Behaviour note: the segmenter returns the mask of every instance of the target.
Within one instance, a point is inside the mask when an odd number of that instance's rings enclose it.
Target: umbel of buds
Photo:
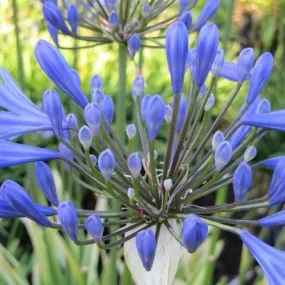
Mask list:
[[[73,37],[88,44],[81,45],[81,47],[91,47],[99,45],[109,44],[115,42],[128,46],[129,54],[132,59],[141,47],[152,48],[164,48],[164,43],[162,35],[167,27],[178,19],[185,24],[186,28],[190,33],[199,30],[217,11],[220,0],[208,0],[205,4],[200,16],[192,22],[191,10],[195,8],[197,1],[172,1],[171,3],[163,1],[152,1],[148,3],[145,1],[135,1],[120,0],[112,1],[108,0],[98,1],[86,1],[82,0],[76,1],[76,4],[70,4],[68,0],[63,6],[60,1],[48,0],[42,0],[43,4],[42,9],[42,13],[51,37],[57,46],[63,47],[60,36]]]
[[[88,97],[81,88],[79,75],[73,71],[57,49],[45,41],[38,42],[35,49],[35,56],[41,68],[54,84],[75,103],[81,108],[83,124],[79,125],[75,115],[70,114],[66,116],[58,94],[53,90],[48,90],[43,94],[43,110],[29,100],[6,71],[0,70],[1,79],[0,88],[2,113],[0,119],[0,168],[35,162],[35,176],[39,187],[51,206],[40,205],[34,202],[25,189],[9,179],[2,184],[0,192],[0,218],[26,217],[43,226],[63,231],[77,245],[97,244],[102,250],[133,242],[133,246],[126,246],[126,259],[131,271],[135,275],[138,269],[148,279],[165,273],[164,262],[168,264],[172,257],[175,262],[167,274],[169,285],[173,281],[179,260],[179,249],[182,245],[191,253],[196,252],[207,238],[210,225],[238,235],[263,269],[270,284],[283,284],[285,253],[269,246],[246,231],[246,225],[265,227],[285,225],[284,211],[256,220],[233,219],[232,212],[276,206],[285,202],[285,155],[256,162],[256,144],[262,139],[264,134],[270,130],[285,131],[285,110],[271,111],[269,100],[259,98],[273,68],[273,56],[269,53],[263,53],[255,62],[252,49],[242,50],[237,63],[224,62],[224,52],[218,47],[219,31],[214,24],[205,24],[199,34],[196,47],[188,51],[189,38],[185,23],[179,20],[168,28],[166,40],[166,55],[173,94],[172,105],[166,105],[163,96],[153,91],[153,95],[144,95],[144,76],[138,74],[134,79],[132,90],[136,120],[126,128],[126,141],[122,141],[113,129],[114,105],[112,98],[104,94],[103,79],[96,74],[91,80],[91,93]],[[96,212],[92,210],[76,209],[74,201],[63,201],[57,194],[52,172],[46,163],[52,160],[60,160],[66,166],[66,170],[78,175],[79,181],[95,194],[119,202],[122,209]],[[45,1],[44,17],[63,33],[76,34],[75,23],[83,18],[76,14],[74,6],[70,7],[68,20],[72,23],[70,31],[59,10],[52,1]],[[212,92],[221,76],[236,83],[230,97],[211,124],[207,126],[215,100]],[[10,140],[21,135],[49,130],[53,132],[58,142],[58,150],[17,143]],[[253,193],[252,183],[256,168],[267,167],[273,173],[267,194],[257,199],[251,198]],[[223,118],[238,95],[242,85],[248,80],[248,95],[236,119],[226,127],[220,128]],[[196,200],[214,193],[225,187],[233,189],[234,199],[221,205],[202,206]],[[167,134],[166,152],[156,143],[162,133]],[[107,1],[103,11],[113,11],[121,2]],[[134,151],[131,143],[135,136],[139,137],[141,149]],[[144,16],[151,15],[156,8],[144,9]],[[188,90],[184,83],[185,79],[191,82]],[[161,236],[171,237],[167,244]],[[135,50],[137,38],[130,48]],[[109,227],[108,234],[104,234],[104,227]],[[204,18],[212,13],[203,11]],[[114,225],[120,228],[112,232]],[[220,218],[215,213],[224,213]],[[183,76],[190,71],[190,76]],[[134,259],[139,260],[139,267]],[[57,215],[58,219],[50,218]]]

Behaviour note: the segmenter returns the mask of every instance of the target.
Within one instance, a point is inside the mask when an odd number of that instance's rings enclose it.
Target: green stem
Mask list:
[[[246,280],[246,275],[249,267],[250,261],[251,261],[249,252],[245,245],[243,245],[241,254],[241,258],[239,272],[239,285],[244,285]]]
[[[13,16],[13,21],[15,28],[16,47],[17,51],[17,59],[18,75],[18,79],[22,88],[24,88],[24,70],[23,59],[21,42],[20,37],[20,31],[18,19],[18,11],[17,0],[12,0]]]
[[[212,232],[210,246],[208,257],[206,264],[203,284],[206,285],[212,285],[215,260],[212,258],[214,257],[216,253],[216,249],[220,235],[220,229],[218,228],[214,228]],[[227,195],[226,187],[225,187],[220,189],[220,190],[217,194],[216,201],[215,205],[221,205],[225,202]],[[212,224],[215,222],[211,222]],[[209,221],[206,222],[209,223]]]
[[[116,127],[117,133],[122,142],[123,140],[124,142],[125,134],[126,111],[126,79],[127,57],[127,49],[125,45],[120,44],[118,49],[119,65],[119,79],[118,94],[116,102]]]

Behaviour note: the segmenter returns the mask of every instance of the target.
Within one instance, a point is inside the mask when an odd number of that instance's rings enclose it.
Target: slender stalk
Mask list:
[[[118,61],[119,69],[119,80],[118,93],[116,103],[116,127],[117,133],[121,141],[124,141],[125,136],[125,132],[126,110],[126,79],[127,57],[127,49],[125,45],[120,44],[118,48],[118,57],[119,63]]]
[[[149,144],[149,152],[150,162],[151,180],[153,193],[155,197],[156,202],[157,206],[159,202],[159,196],[157,180],[157,174],[155,162],[154,155],[154,141],[150,141]]]
[[[164,163],[163,174],[162,178],[162,182],[167,178],[168,174],[168,170],[170,163],[172,150],[175,133],[176,126],[178,117],[179,108],[180,104],[181,94],[175,94],[174,97],[173,111],[170,129],[168,138],[166,155]]]

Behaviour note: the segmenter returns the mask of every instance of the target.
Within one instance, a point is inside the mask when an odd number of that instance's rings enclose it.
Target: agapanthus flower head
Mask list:
[[[218,31],[216,25],[208,24],[201,29],[196,47],[188,51],[188,31],[182,22],[178,21],[169,28],[166,49],[173,96],[171,105],[166,106],[163,95],[145,95],[143,75],[139,69],[132,89],[135,118],[126,129],[127,138],[112,125],[115,112],[114,100],[102,92],[102,78],[97,75],[91,79],[91,104],[81,89],[81,81],[78,73],[70,67],[57,49],[43,40],[38,43],[35,54],[40,66],[57,87],[79,106],[78,118],[85,118],[84,124],[70,113],[67,117],[55,91],[47,91],[42,110],[29,100],[7,72],[0,69],[0,108],[0,168],[32,162],[36,162],[36,179],[45,196],[56,209],[36,204],[21,186],[11,181],[4,181],[0,191],[0,217],[25,217],[50,228],[63,230],[78,245],[97,243],[99,247],[107,249],[124,244],[126,258],[135,257],[142,264],[128,262],[132,274],[139,266],[142,274],[156,274],[161,262],[176,262],[170,266],[176,272],[182,245],[190,252],[194,252],[207,238],[209,226],[213,226],[239,235],[264,269],[269,281],[281,279],[283,273],[269,268],[263,256],[270,252],[269,261],[276,252],[279,262],[283,260],[275,250],[269,248],[259,241],[251,244],[255,239],[236,226],[241,225],[270,226],[284,224],[284,212],[257,220],[235,219],[234,212],[278,205],[285,201],[285,155],[257,161],[257,144],[270,129],[285,131],[285,110],[271,110],[270,102],[258,96],[269,76],[273,62],[271,55],[265,54],[260,57],[250,73],[252,61],[252,50],[242,51],[237,63],[223,62],[223,52],[218,49]],[[60,160],[86,190],[120,204],[120,209],[99,212],[77,209],[72,201],[59,202],[50,169],[43,161]],[[54,130],[58,150],[44,148],[12,142],[13,138],[29,133]],[[220,76],[237,83],[231,94],[220,110],[218,105],[215,109],[215,118],[210,117],[215,98],[213,91]],[[257,170],[265,166],[274,172],[266,195],[255,199],[251,183]],[[249,96],[245,101],[235,119],[227,127],[225,117],[243,84],[249,78]],[[226,187],[233,187],[235,200],[219,205],[201,205],[203,198]],[[192,77],[185,77],[190,85],[184,83],[184,74],[188,68]],[[59,223],[53,223],[47,216],[58,216]],[[170,243],[163,243],[162,233],[170,237]],[[140,142],[134,149],[133,140],[136,134]],[[176,273],[170,272],[168,277],[171,283]],[[93,239],[87,239],[83,224]],[[118,232],[113,232],[113,225],[119,226]],[[107,228],[108,235],[103,233],[103,226]],[[158,134],[164,139],[157,143]],[[183,225],[181,232],[176,221]],[[211,70],[209,77],[210,84],[205,82]],[[155,9],[152,5],[149,17]],[[181,34],[177,36],[177,30],[182,30]],[[219,89],[215,95],[219,99]]]
[[[80,44],[79,47],[92,47],[98,45],[109,44],[115,42],[128,47],[130,56],[132,59],[140,47],[145,48],[163,48],[164,44],[164,38],[160,35],[164,35],[166,28],[178,19],[186,25],[190,32],[200,29],[215,13],[219,5],[219,1],[209,1],[205,5],[195,24],[192,24],[191,10],[195,8],[197,1],[191,1],[187,0],[180,1],[178,6],[176,1],[166,4],[162,1],[139,1],[136,3],[127,3],[123,0],[122,1],[106,0],[93,3],[86,1],[79,0],[74,4],[67,2],[64,6],[61,2],[47,1],[43,1],[43,17],[47,25],[51,37],[58,46],[62,47],[66,47],[61,39],[62,36],[73,37],[82,42],[91,42],[94,44]]]

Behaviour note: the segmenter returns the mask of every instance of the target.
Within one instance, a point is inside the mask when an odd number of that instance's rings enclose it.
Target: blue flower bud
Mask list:
[[[254,62],[254,50],[251,48],[247,48],[242,50],[239,56],[237,65],[238,79],[239,82],[243,82],[248,79],[249,79],[251,70],[253,66]]]
[[[218,48],[219,36],[219,32],[217,26],[213,24],[206,24],[201,30],[198,37],[198,41],[196,51],[196,69],[194,77],[195,82],[198,87],[200,87],[205,83],[206,79],[216,57],[217,52]]]
[[[56,136],[60,136],[62,132],[62,127],[63,111],[63,107],[61,103],[60,99],[56,91],[54,90],[49,90],[44,93],[43,98],[43,105],[45,112],[46,113],[48,117],[53,130]]]
[[[189,11],[185,11],[180,15],[179,20],[180,21],[184,23],[187,29],[188,30],[189,30],[192,24],[192,17],[190,12]]]
[[[203,98],[207,91],[207,87],[204,83],[204,85],[202,85],[199,91],[199,93],[196,101],[198,102]]]
[[[103,80],[101,76],[99,75],[94,75],[91,79],[90,83],[91,89],[100,89],[101,91],[103,84]]]
[[[207,237],[208,233],[208,226],[202,219],[197,216],[193,214],[189,214],[183,222],[182,231],[182,240],[184,245],[189,253],[194,253],[200,245],[204,242]]]
[[[197,54],[196,48],[192,49],[191,48],[188,52],[187,59],[187,64],[190,70],[192,79],[195,81],[196,70],[196,66]]]
[[[142,7],[142,15],[145,19],[150,13],[151,9],[149,5],[148,4],[144,4]]]
[[[135,198],[135,192],[133,188],[128,188],[128,197],[131,201],[132,200]]]
[[[187,0],[179,0],[179,11],[181,15],[184,11],[186,11],[190,3],[189,2],[191,1]]]
[[[100,242],[102,241],[103,231],[103,225],[99,215],[93,214],[86,219],[85,224],[85,228],[90,235],[91,235],[95,242]]]
[[[256,114],[267,113],[269,113],[271,109],[271,105],[269,101],[270,100],[268,100],[265,98],[263,98],[259,103],[256,110]]]
[[[246,150],[243,157],[244,157],[244,161],[248,163],[249,162],[253,159],[254,159],[257,153],[257,151],[255,147],[253,146],[248,146]]]
[[[178,21],[171,25],[168,29],[166,37],[166,53],[168,65],[169,72],[171,77],[172,89],[175,94],[180,94],[183,84],[186,65],[187,58],[188,54],[188,32],[186,26],[182,22]]]
[[[152,142],[156,138],[160,128],[163,122],[165,113],[165,106],[163,98],[159,95],[156,95],[151,97],[148,103],[148,108],[146,111],[146,124],[149,138]]]
[[[212,138],[212,147],[213,151],[216,151],[217,147],[223,142],[224,142],[225,138],[223,133],[220,131],[216,131]]]
[[[47,29],[52,39],[57,46],[59,45],[58,36],[59,32],[57,28],[56,28],[49,22],[47,22]]]
[[[89,103],[84,109],[84,117],[85,121],[91,130],[93,136],[99,133],[101,121],[101,111],[99,107],[96,103]]]
[[[77,8],[75,5],[69,5],[68,9],[67,10],[67,18],[72,30],[72,32],[75,36],[77,33],[77,29],[79,21],[79,16]]]
[[[86,97],[82,91],[80,86],[74,76],[71,69],[59,51],[52,45],[46,41],[41,40],[36,44],[35,51],[35,56],[38,63],[47,76],[53,81],[55,85],[65,93],[75,102],[83,108],[87,105],[88,102]]]
[[[212,74],[212,75],[216,77],[218,76],[221,69],[224,64],[224,51],[222,49],[218,49],[217,53],[215,57],[215,59],[211,68]]]
[[[66,25],[63,17],[60,11],[56,5],[51,1],[46,1],[43,6],[42,13],[43,11],[43,15],[46,21],[50,22],[54,27],[66,34],[70,35],[71,33],[67,26]]]
[[[167,123],[169,124],[171,122],[172,118],[173,109],[171,105],[167,105],[166,107],[165,114],[164,118],[166,122]]]
[[[139,153],[137,152],[133,153],[128,157],[128,167],[131,173],[133,178],[138,178],[140,174],[142,166],[142,159]]]
[[[132,58],[134,57],[136,53],[140,48],[141,43],[140,42],[140,38],[138,34],[134,34],[129,38],[128,43],[128,48],[131,59]]]
[[[214,94],[211,93],[204,108],[205,112],[207,112],[211,110],[215,103],[215,98]]]
[[[143,122],[146,122],[147,116],[148,104],[151,98],[151,96],[150,95],[146,95],[142,98],[140,111],[141,113],[141,117]]]
[[[110,125],[113,123],[114,114],[115,110],[115,107],[113,99],[109,96],[104,96],[102,107],[102,112],[104,115],[106,119]]]
[[[269,227],[284,226],[285,224],[285,210],[283,210],[278,212],[263,218],[258,221],[259,225],[262,227]]]
[[[187,101],[184,95],[185,94],[182,94],[180,102],[179,110],[178,115],[176,128],[176,132],[179,133],[181,130],[184,123],[185,117],[186,117],[187,105]]]
[[[72,113],[71,113],[67,115],[66,120],[69,128],[77,128],[78,126],[78,121],[76,115]]]
[[[285,185],[285,159],[280,159],[274,170],[269,187],[268,191],[269,199],[269,205],[272,206],[280,204],[284,202],[285,202],[285,193],[284,189]]]
[[[96,166],[97,162],[97,157],[95,155],[91,154],[90,156],[90,160],[93,166]]]
[[[127,126],[126,131],[127,136],[129,140],[132,140],[136,134],[136,128],[134,124],[131,124]]]
[[[220,4],[220,0],[208,0],[201,11],[197,20],[194,26],[194,30],[198,30],[202,28],[206,23],[216,12]]]
[[[108,21],[109,27],[113,30],[114,30],[118,27],[119,21],[119,16],[117,12],[113,11],[108,17]]]
[[[59,151],[62,157],[68,160],[73,160],[74,156],[71,150],[64,145],[63,143],[59,143]]]
[[[282,160],[285,159],[285,156],[283,155],[281,156],[273,157],[265,160],[261,162],[262,165],[267,168],[274,170],[277,165],[281,159]]]
[[[2,185],[1,189],[1,193],[3,198],[6,203],[22,216],[26,217],[42,225],[42,226],[49,227],[51,223],[44,215],[37,206],[32,200],[25,190],[25,189],[15,182],[10,180],[6,180]]]
[[[142,75],[137,75],[133,81],[132,86],[132,95],[135,102],[137,97],[142,97],[144,94],[144,79]]]
[[[136,247],[143,265],[146,270],[149,271],[151,270],[154,260],[156,249],[156,241],[154,233],[151,229],[146,229],[148,230],[142,230],[137,234],[136,239]]]
[[[50,203],[56,206],[60,203],[59,202],[56,191],[55,183],[50,168],[43,162],[37,162],[35,165],[35,174],[36,180],[43,193]]]
[[[92,132],[90,128],[86,126],[82,126],[79,131],[78,136],[78,138],[80,142],[84,149],[89,149],[91,145],[92,141]]]
[[[57,212],[59,220],[64,230],[67,234],[73,241],[77,240],[78,223],[77,218],[77,212],[75,207],[72,201],[64,201],[66,202],[61,202],[58,207]]]
[[[99,105],[100,107],[102,104],[104,99],[104,95],[102,91],[99,89],[93,89],[92,94],[91,92],[91,96],[92,102],[93,102]]]
[[[117,3],[117,0],[105,0],[105,4],[109,12],[111,12],[114,8]]]
[[[230,160],[232,156],[232,148],[228,141],[223,141],[225,142],[220,143],[215,152],[215,167],[217,171],[221,170]]]
[[[222,67],[219,72],[218,76],[232,81],[237,82],[239,81],[238,70],[238,65],[237,63],[229,62],[224,62],[223,66]],[[247,79],[251,78],[250,77],[250,73],[249,76]]]
[[[106,180],[108,180],[110,179],[115,168],[115,158],[113,153],[112,153],[110,149],[107,149],[100,153],[100,154],[98,158],[98,166],[102,174]]]
[[[248,164],[242,161],[236,169],[233,176],[233,187],[235,199],[235,202],[239,202],[243,200],[244,197],[248,191],[252,183],[252,171]]]
[[[270,53],[266,52],[259,57],[254,66],[252,72],[247,101],[248,104],[251,104],[259,94],[263,88],[267,81],[271,73],[273,68],[274,62],[273,56]]]

